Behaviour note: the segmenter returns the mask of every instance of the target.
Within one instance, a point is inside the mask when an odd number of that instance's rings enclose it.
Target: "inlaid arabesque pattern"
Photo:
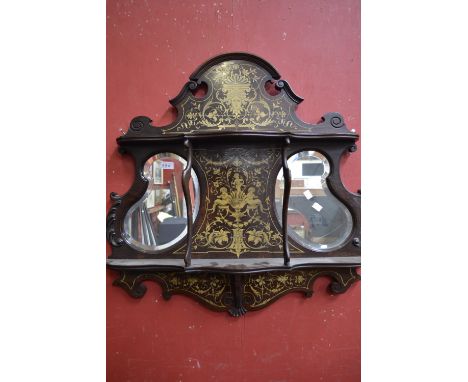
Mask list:
[[[271,257],[283,257],[283,244],[280,226],[275,225],[274,210],[271,198],[270,183],[275,181],[276,173],[272,175],[272,170],[277,162],[281,160],[281,150],[273,148],[268,148],[253,150],[241,147],[231,147],[222,151],[211,149],[202,149],[194,151],[194,159],[202,170],[207,187],[207,194],[205,203],[206,209],[203,220],[194,234],[192,254],[218,258],[233,257],[260,257],[264,255]],[[290,250],[294,253],[303,253],[292,244]]]
[[[141,297],[147,292],[143,281],[152,280],[161,284],[165,299],[176,293],[190,296],[213,310],[227,311],[234,316],[240,316],[250,310],[261,309],[290,292],[302,292],[309,298],[312,294],[312,284],[320,275],[331,278],[329,288],[332,293],[342,293],[360,278],[356,271],[361,261],[356,259],[360,254],[360,197],[344,191],[335,171],[330,178],[330,189],[351,208],[354,220],[353,240],[334,252],[323,254],[324,258],[332,255],[330,262],[316,262],[317,254],[297,246],[282,230],[276,212],[274,194],[276,177],[280,169],[287,170],[287,156],[300,149],[316,149],[328,157],[333,168],[338,169],[342,154],[346,151],[355,152],[358,136],[347,128],[342,116],[337,112],[326,113],[318,124],[306,124],[295,115],[296,106],[302,101],[269,63],[259,57],[246,53],[227,53],[209,60],[195,71],[177,96],[169,102],[177,109],[177,119],[167,126],[151,126],[151,118],[139,115],[133,119],[127,132],[117,139],[121,152],[131,154],[137,164],[136,173],[142,173],[141,163],[156,150],[184,150],[189,168],[192,164],[199,177],[201,201],[198,215],[187,236],[189,241],[159,254],[135,253],[122,238],[122,218],[144,190],[143,179],[137,176],[130,192],[122,196],[112,195],[114,203],[109,212],[107,222],[107,238],[113,249],[112,257],[108,259],[108,267],[120,271],[120,277],[113,283],[123,288],[133,297]],[[201,99],[191,93],[203,84],[207,84],[207,92]],[[272,96],[264,87],[268,82],[274,82],[278,93]],[[284,257],[284,268],[267,259]],[[302,263],[290,264],[289,255],[303,259]],[[183,177],[184,194],[188,194],[188,177]],[[288,203],[283,201],[283,216],[287,211]],[[285,191],[292,186],[285,179]],[[229,263],[218,262],[217,259],[229,259]]]
[[[164,297],[168,299],[175,294],[183,294],[193,297],[212,310],[221,311],[228,311],[231,315],[238,316],[246,313],[247,311],[261,309],[286,294],[293,292],[302,292],[307,297],[311,297],[313,293],[312,287],[315,280],[321,276],[328,276],[331,280],[329,286],[330,292],[338,294],[345,292],[354,282],[361,278],[353,269],[326,269],[310,269],[281,272],[258,273],[245,275],[229,275],[222,273],[199,273],[189,274],[178,272],[148,272],[144,273],[122,272],[119,278],[114,281],[114,285],[122,286],[131,296],[139,298],[147,292],[143,281],[155,281],[161,285]],[[236,284],[230,280],[237,277],[241,281],[242,289],[237,291],[232,286]]]
[[[205,98],[199,99],[191,96],[184,99],[178,107],[182,117],[179,122],[169,128],[163,130],[163,133],[184,132],[189,133],[216,130],[220,131],[227,130],[235,131],[246,130],[256,131],[267,130],[286,131],[303,128],[293,115],[296,104],[284,91],[273,97],[265,91],[265,83],[271,79],[271,75],[262,68],[252,63],[241,61],[229,61],[214,66],[202,75],[198,82],[205,82],[208,86],[208,92]]]

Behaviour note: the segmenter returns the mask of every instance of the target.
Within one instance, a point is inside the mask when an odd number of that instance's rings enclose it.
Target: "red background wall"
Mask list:
[[[169,123],[175,117],[168,100],[176,95],[196,67],[214,55],[231,51],[246,51],[260,56],[272,63],[305,101],[298,108],[298,114],[304,121],[317,122],[325,112],[338,111],[344,116],[349,127],[360,131],[360,2],[356,0],[255,1],[237,0],[163,1],[109,1],[107,5],[107,192],[126,193],[133,179],[133,164],[130,158],[118,155],[115,140],[128,125],[133,116],[148,115],[158,125]],[[289,294],[266,309],[238,318],[210,311],[185,296],[173,296],[169,302],[163,300],[159,285],[147,282],[148,290],[143,299],[133,299],[119,288],[112,287],[113,273],[108,270],[107,285],[107,373],[109,382],[180,381],[294,381],[356,382],[360,380],[360,283],[355,284],[344,295],[332,296],[326,292],[327,280],[322,278],[315,283],[313,297],[307,300],[300,294]],[[360,187],[360,151],[345,159],[342,167],[344,183],[354,192]]]

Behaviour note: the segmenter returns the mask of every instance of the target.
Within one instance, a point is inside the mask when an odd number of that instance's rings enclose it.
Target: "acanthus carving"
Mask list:
[[[106,233],[107,239],[112,246],[117,247],[123,245],[124,241],[120,236],[116,230],[116,216],[118,208],[122,202],[122,197],[115,192],[111,192],[110,195],[111,200],[114,202],[111,207],[107,216],[106,223]]]

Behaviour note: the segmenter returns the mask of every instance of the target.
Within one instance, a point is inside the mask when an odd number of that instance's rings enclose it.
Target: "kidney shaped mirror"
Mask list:
[[[291,238],[307,248],[317,251],[330,251],[340,247],[346,240],[352,232],[352,216],[347,207],[335,197],[328,188],[326,180],[330,171],[330,164],[324,155],[316,151],[301,151],[291,156],[288,160],[288,166],[291,171],[291,185],[289,197],[287,220],[288,228],[288,234]],[[283,170],[281,169],[278,175],[275,190],[275,197],[277,214],[280,220],[283,208],[284,180]]]
[[[187,164],[186,160],[176,154],[167,152],[157,154],[148,159],[144,166],[143,174],[148,182],[148,188],[142,198],[129,209],[124,220],[124,238],[132,248],[150,253],[163,250],[183,240],[187,233],[187,212],[185,198],[182,185],[182,173]],[[197,215],[200,202],[198,178],[192,168],[189,184],[191,203],[193,207],[193,221]]]

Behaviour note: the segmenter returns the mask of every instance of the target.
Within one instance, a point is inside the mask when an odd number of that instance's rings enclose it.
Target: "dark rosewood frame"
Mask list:
[[[179,116],[173,124],[159,128],[150,125],[151,119],[147,117],[137,117],[132,120],[128,132],[117,139],[120,154],[131,154],[135,161],[135,180],[126,195],[109,194],[113,204],[107,216],[107,238],[112,248],[112,254],[107,260],[107,267],[121,273],[113,284],[124,288],[132,297],[142,297],[146,290],[143,281],[150,280],[158,282],[163,287],[163,296],[168,300],[172,294],[184,294],[194,298],[212,310],[227,311],[234,316],[243,315],[246,311],[261,309],[287,293],[302,292],[309,298],[312,294],[312,285],[317,277],[324,276],[331,278],[330,291],[335,294],[345,292],[353,282],[360,279],[356,271],[360,264],[360,194],[349,193],[340,180],[339,166],[342,156],[347,152],[355,152],[358,135],[348,130],[341,115],[337,113],[327,113],[317,125],[308,125],[301,121],[302,129],[279,131],[270,128],[252,131],[184,131],[180,128],[163,135],[164,129],[172,129],[180,124],[181,104],[203,81],[203,74],[215,65],[234,62],[254,64],[270,76],[266,79],[274,82],[277,90],[286,94],[290,103],[297,104],[302,101],[271,65],[259,57],[245,53],[230,53],[213,58],[200,67],[191,77],[178,96],[169,102],[178,109]],[[331,170],[327,180],[328,189],[349,209],[353,218],[353,230],[347,241],[338,249],[325,253],[306,250],[304,255],[292,256],[290,252],[291,241],[300,247],[287,233],[287,224],[281,225],[283,258],[262,256],[245,259],[221,260],[216,262],[200,259],[192,259],[192,243],[194,226],[189,188],[191,170],[200,171],[193,162],[193,150],[199,148],[215,148],[222,151],[226,141],[251,148],[276,147],[281,153],[281,160],[278,169],[282,168],[285,176],[282,221],[286,221],[291,183],[291,176],[286,159],[294,153],[305,150],[319,150],[329,161]],[[159,152],[172,152],[186,159],[187,163],[182,175],[182,184],[188,213],[187,234],[183,242],[184,248],[178,243],[158,253],[143,253],[130,246],[123,238],[123,221],[128,210],[140,199],[147,189],[148,181],[142,176],[145,160]],[[252,293],[252,287],[265,280],[276,287],[258,298]],[[204,294],[194,287],[198,283],[210,283],[211,288],[219,293]],[[207,185],[200,181],[200,201],[204,200]],[[206,212],[202,202],[197,219]],[[290,115],[292,123],[297,122],[295,115]],[[183,254],[174,254],[176,249],[183,250]]]

